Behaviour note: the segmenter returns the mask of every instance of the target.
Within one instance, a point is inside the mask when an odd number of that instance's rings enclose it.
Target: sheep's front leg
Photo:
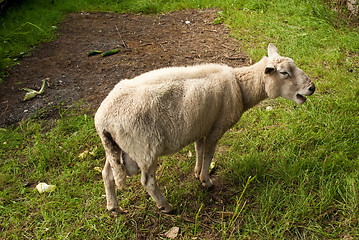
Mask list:
[[[217,141],[213,141],[212,142],[210,138],[205,138],[195,142],[196,156],[196,163],[195,170],[194,170],[196,178],[200,179],[202,185],[208,188],[212,187],[214,185],[213,184],[209,176],[209,169],[211,161],[213,157]]]
[[[213,183],[209,176],[209,172],[210,164],[213,158],[217,141],[213,142],[209,141],[206,141],[203,148],[203,157],[200,175],[200,180],[203,186],[209,188],[213,186]]]
[[[102,175],[104,183],[106,195],[107,205],[107,209],[115,215],[119,214],[118,213],[118,204],[116,194],[115,186],[115,182],[112,169],[110,164],[108,160],[106,160],[106,162],[102,172]]]
[[[157,207],[163,212],[166,213],[170,213],[173,209],[173,207],[168,203],[166,199],[162,194],[157,184],[156,177],[155,179],[156,165],[156,160],[155,162],[147,171],[142,169],[141,170],[141,183],[152,198],[156,203]]]
[[[199,180],[202,167],[203,157],[204,143],[204,139],[200,139],[199,141],[195,142],[196,158],[196,163],[194,171],[195,175],[195,177]]]

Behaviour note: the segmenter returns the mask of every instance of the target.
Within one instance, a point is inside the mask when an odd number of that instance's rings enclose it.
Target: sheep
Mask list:
[[[163,213],[170,213],[173,209],[161,192],[156,181],[157,158],[164,155],[173,154],[189,144],[195,142],[196,160],[194,171],[195,175],[205,187],[210,188],[213,184],[209,176],[209,167],[214,154],[216,145],[225,132],[236,124],[243,113],[265,99],[281,97],[294,101],[298,104],[302,104],[306,101],[306,97],[313,94],[315,90],[315,85],[303,71],[297,67],[292,59],[280,56],[277,49],[272,43],[268,45],[268,57],[264,57],[257,63],[251,66],[238,68],[233,68],[226,65],[214,64],[207,64],[183,67],[176,67],[164,68],[148,72],[129,80],[123,80],[118,83],[101,104],[95,116],[95,126],[104,147],[106,155],[106,162],[102,172],[106,195],[108,211],[117,216],[119,211],[115,190],[124,188],[127,176],[132,176],[141,170],[141,183]]]

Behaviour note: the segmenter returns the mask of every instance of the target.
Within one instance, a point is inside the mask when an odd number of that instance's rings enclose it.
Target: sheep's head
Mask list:
[[[312,95],[315,90],[315,85],[303,71],[297,67],[292,59],[285,57],[280,56],[277,49],[274,45],[270,43],[268,47],[268,63],[265,69],[265,75],[269,77],[267,77],[265,83],[266,92],[270,98],[275,98],[280,96],[287,99],[291,100],[299,104],[303,104],[306,100],[306,96]]]

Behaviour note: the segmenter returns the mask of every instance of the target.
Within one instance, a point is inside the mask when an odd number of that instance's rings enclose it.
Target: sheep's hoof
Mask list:
[[[159,209],[162,213],[169,214],[173,212],[173,208],[171,204],[166,204],[168,205],[159,207]]]
[[[108,214],[110,218],[115,218],[119,216],[119,209],[117,208],[113,208],[115,209],[108,210]]]
[[[127,213],[128,211],[121,208],[122,207],[118,207],[110,210],[108,210],[109,217],[113,218],[117,218],[118,217],[120,213]]]
[[[202,183],[203,187],[207,188],[208,189],[212,189],[214,187],[213,183],[211,179],[210,179],[207,181],[203,180]]]

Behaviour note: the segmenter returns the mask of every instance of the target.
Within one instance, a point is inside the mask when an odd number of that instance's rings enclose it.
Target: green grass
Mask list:
[[[2,67],[9,66],[20,53],[31,54],[31,47],[54,38],[53,28],[65,13],[82,10],[124,11],[154,13],[186,8],[218,7],[222,9],[218,21],[223,22],[230,28],[245,52],[256,62],[265,54],[267,43],[272,42],[278,47],[281,54],[292,58],[316,82],[317,92],[303,105],[298,106],[284,99],[268,100],[244,114],[239,123],[224,136],[215,155],[217,168],[215,175],[221,186],[217,192],[204,191],[193,177],[194,157],[188,157],[188,151],[195,152],[192,144],[177,154],[161,159],[162,163],[158,169],[159,183],[169,201],[177,208],[177,214],[170,216],[160,214],[152,201],[140,185],[138,176],[129,179],[128,189],[119,193],[120,205],[129,211],[115,219],[108,218],[105,209],[104,189],[100,173],[93,169],[104,165],[104,152],[94,129],[93,118],[78,109],[64,112],[61,119],[51,122],[35,119],[24,121],[20,125],[0,129],[0,232],[3,239],[88,239],[161,238],[166,231],[175,226],[180,228],[179,238],[189,239],[196,237],[203,239],[359,239],[359,100],[358,70],[359,54],[359,38],[358,29],[347,25],[318,0],[263,1],[259,0],[235,1],[71,1],[55,1],[54,6],[48,1],[24,1],[1,16],[2,23],[0,27],[1,41],[5,41],[0,50]],[[58,186],[55,192],[41,195],[33,188],[39,181]],[[92,153],[81,159],[78,155],[87,150]],[[266,106],[272,106],[274,110],[266,111]]]

